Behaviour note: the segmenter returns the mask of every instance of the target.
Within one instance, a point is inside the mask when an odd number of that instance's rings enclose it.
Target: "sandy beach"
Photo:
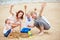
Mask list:
[[[41,37],[38,33],[40,31],[36,28],[33,28],[32,31],[32,35],[33,33],[32,38],[24,38],[18,37],[20,38],[13,38],[13,39],[6,37],[8,38],[4,37],[3,33],[4,23],[5,19],[11,15],[9,12],[10,5],[0,5],[0,40],[60,40],[60,3],[47,3],[47,5],[44,10],[43,13],[43,15],[47,18],[51,25],[51,26],[50,30],[46,31],[45,32]],[[24,11],[24,5],[25,5],[29,6],[27,8],[27,13],[29,9],[30,10],[34,10],[32,9],[37,8],[39,12],[39,9],[41,5],[40,3],[23,3],[21,4],[15,4],[14,9],[13,7],[13,12],[16,12],[21,9]]]

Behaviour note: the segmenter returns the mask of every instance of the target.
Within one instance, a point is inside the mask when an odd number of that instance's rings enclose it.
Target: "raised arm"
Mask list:
[[[25,14],[26,16],[27,5],[24,5]]]
[[[11,15],[12,13],[12,16],[14,16],[14,12],[13,14],[12,9],[14,5],[12,5],[11,4],[10,9],[9,11]]]
[[[40,16],[44,15],[42,13],[46,5],[46,3],[42,3],[40,12]]]

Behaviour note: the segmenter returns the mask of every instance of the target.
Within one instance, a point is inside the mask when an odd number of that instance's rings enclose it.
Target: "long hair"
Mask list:
[[[19,13],[23,13],[23,16],[22,14],[21,19],[23,19],[24,12],[21,10],[20,10],[16,13],[16,17],[18,20],[18,17]]]

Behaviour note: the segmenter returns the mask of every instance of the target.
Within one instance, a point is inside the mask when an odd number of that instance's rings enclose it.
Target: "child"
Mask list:
[[[7,36],[9,35],[11,31],[11,27],[10,20],[8,19],[5,20],[5,24],[4,31],[3,32],[5,37],[9,37]]]
[[[29,14],[25,14],[27,15],[24,17],[26,17],[25,24],[21,31],[23,33],[29,33],[27,32],[31,30],[32,29],[28,26],[31,24],[32,20],[30,15]]]
[[[30,13],[27,13],[26,15],[26,11],[27,7],[26,4],[24,7],[25,11],[25,17],[26,21],[25,19],[25,24],[21,31],[23,33],[29,33],[27,32],[31,30],[31,26],[33,21],[31,17]],[[29,27],[29,25],[30,25],[30,26]]]
[[[4,31],[3,32],[5,37],[9,37],[7,36],[12,32],[15,27],[20,26],[20,23],[17,22],[15,23],[9,19],[7,19],[5,20],[5,24]]]

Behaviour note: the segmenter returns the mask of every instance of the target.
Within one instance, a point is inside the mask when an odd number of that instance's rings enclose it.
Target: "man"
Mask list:
[[[44,32],[44,30],[49,30],[50,29],[50,25],[46,18],[42,15],[43,9],[45,8],[46,4],[47,3],[42,3],[40,13],[38,17],[37,18],[37,13],[35,12],[31,12],[31,15],[34,20],[34,26],[35,26],[40,30],[39,34],[40,33],[39,35],[42,35]]]

